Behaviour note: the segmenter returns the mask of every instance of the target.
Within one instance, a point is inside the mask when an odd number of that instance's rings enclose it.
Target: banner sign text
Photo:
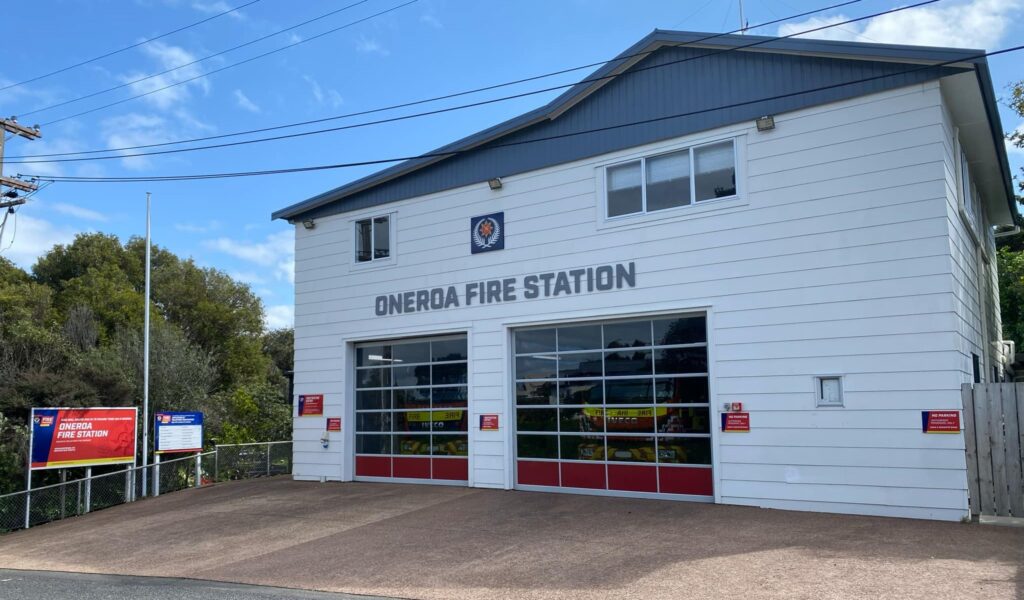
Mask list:
[[[135,463],[137,408],[84,408],[78,409],[56,408],[33,408],[31,412],[31,470],[127,463]]]

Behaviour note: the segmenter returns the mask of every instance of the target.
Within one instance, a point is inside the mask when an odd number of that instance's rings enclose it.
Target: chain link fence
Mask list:
[[[149,488],[149,495],[161,495],[193,487],[199,487],[225,481],[248,479],[291,473],[292,445],[291,441],[228,445],[217,445],[213,451],[164,461],[144,467],[134,467],[9,494],[0,495],[0,533],[28,527],[79,515],[136,500],[146,495],[143,480]]]

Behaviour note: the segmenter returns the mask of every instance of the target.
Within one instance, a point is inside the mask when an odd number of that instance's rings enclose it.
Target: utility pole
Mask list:
[[[29,140],[34,140],[42,136],[38,126],[30,128],[20,125],[13,116],[9,120],[0,118],[0,171],[0,209],[3,213],[3,217],[0,221],[0,249],[2,249],[2,239],[4,228],[8,216],[14,212],[14,207],[24,204],[26,200],[18,196],[18,192],[29,193],[36,191],[39,187],[34,183],[11,177],[3,176],[3,168],[4,146],[7,133],[18,135]],[[5,192],[4,188],[9,188]]]

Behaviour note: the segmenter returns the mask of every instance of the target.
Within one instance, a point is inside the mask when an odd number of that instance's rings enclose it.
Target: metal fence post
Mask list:
[[[201,487],[201,482],[202,478],[201,473],[201,451],[195,455],[195,487],[197,488]]]
[[[82,514],[82,481],[80,478],[77,482],[77,489],[76,512],[76,516]]]
[[[125,503],[131,502],[131,472],[130,467],[125,469],[125,486],[124,491]]]
[[[160,470],[161,454],[155,454],[154,457],[153,467],[154,471],[152,475],[153,496],[157,498],[160,494]]]
[[[84,513],[89,513],[91,509],[91,494],[92,472],[92,468],[87,466],[86,470],[85,491],[85,502]]]
[[[60,480],[61,484],[60,491],[60,500],[61,506],[60,511],[61,519],[65,519],[66,515],[66,470],[61,468],[60,473]]]
[[[268,442],[266,448],[266,475],[270,477],[271,471],[271,443]]]
[[[214,456],[215,465],[214,466],[214,479],[213,479],[215,483],[219,481],[219,445],[215,445]]]

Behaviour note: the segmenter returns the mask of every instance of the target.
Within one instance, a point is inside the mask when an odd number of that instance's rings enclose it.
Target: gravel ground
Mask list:
[[[0,537],[0,568],[179,577],[428,600],[483,598],[611,600],[625,597],[673,600],[705,598],[889,598],[933,600],[937,598],[1024,599],[1024,530],[1017,528],[795,512],[679,502],[393,484],[293,482],[288,477],[218,485],[175,493]]]

